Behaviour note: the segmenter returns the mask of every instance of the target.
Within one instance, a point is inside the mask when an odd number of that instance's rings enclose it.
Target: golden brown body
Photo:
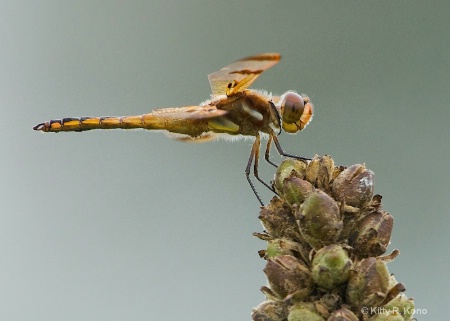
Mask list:
[[[36,125],[34,129],[46,132],[75,131],[84,131],[96,129],[133,129],[140,128],[150,130],[166,130],[172,133],[187,135],[192,138],[202,137],[211,133],[222,133],[232,135],[256,136],[259,131],[269,134],[274,123],[278,129],[280,125],[275,111],[271,106],[265,95],[252,90],[244,90],[228,97],[224,96],[207,102],[201,106],[191,106],[185,107],[156,109],[152,113],[135,116],[110,117],[112,116],[98,117],[65,118],[58,120],[53,120]]]
[[[256,137],[255,139],[245,171],[247,179],[260,203],[263,203],[249,177],[250,170],[252,163],[255,177],[268,188],[275,192],[272,187],[258,177],[258,163],[260,147],[260,133],[268,134],[268,142],[266,147],[265,158],[269,163],[275,166],[269,159],[270,146],[273,141],[280,155],[305,159],[285,153],[279,144],[277,136],[282,129],[289,133],[295,133],[303,129],[312,119],[313,107],[308,97],[289,91],[278,97],[273,97],[264,92],[247,89],[264,71],[278,63],[281,57],[278,53],[266,53],[244,58],[224,67],[208,76],[212,93],[212,99],[197,106],[155,109],[150,113],[136,116],[63,118],[58,120],[51,120],[37,125],[32,129],[47,132],[79,132],[96,129],[133,129],[140,128],[148,130],[163,130],[171,134],[172,138],[184,141],[194,141],[201,142],[215,139],[221,135],[239,135]]]

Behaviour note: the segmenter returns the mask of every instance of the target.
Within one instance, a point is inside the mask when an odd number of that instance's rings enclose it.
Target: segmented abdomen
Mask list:
[[[150,113],[136,116],[130,116],[112,117],[108,116],[102,117],[92,117],[66,118],[55,120],[51,120],[34,126],[33,129],[44,132],[78,132],[97,129],[132,129],[161,130],[166,130],[173,133],[178,133],[188,135],[192,137],[196,137],[208,130],[207,119],[201,120],[165,117],[161,113],[157,114]]]
[[[149,114],[135,116],[109,117],[111,116],[101,117],[90,117],[70,118],[66,118],[55,120],[51,120],[47,122],[41,123],[32,128],[35,130],[39,130],[45,132],[76,131],[85,131],[95,129],[114,129],[118,128],[127,129],[152,127],[148,129],[154,129],[155,122],[151,119],[153,116]]]

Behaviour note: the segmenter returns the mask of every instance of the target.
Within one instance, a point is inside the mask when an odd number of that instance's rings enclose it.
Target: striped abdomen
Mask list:
[[[80,132],[95,129],[118,129],[116,128],[129,129],[141,128],[150,129],[164,129],[162,128],[155,128],[156,125],[154,121],[152,123],[152,118],[154,118],[150,113],[145,115],[135,116],[109,117],[111,116],[101,117],[90,117],[70,118],[66,118],[55,120],[51,120],[47,122],[41,123],[32,128],[35,130],[46,132],[75,131]]]
[[[150,130],[166,130],[170,132],[188,135],[192,137],[196,137],[209,130],[208,123],[211,119],[216,119],[226,114],[226,111],[219,110],[213,106],[189,106],[185,107],[156,109],[152,113],[134,116],[109,117],[92,117],[66,118],[44,122],[33,127],[34,130],[46,132],[68,132],[73,131],[78,132],[96,129],[138,129],[138,128]]]

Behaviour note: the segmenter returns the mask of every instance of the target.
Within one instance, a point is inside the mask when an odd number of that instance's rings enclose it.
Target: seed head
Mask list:
[[[343,201],[348,205],[360,208],[363,208],[372,199],[374,187],[374,173],[366,168],[364,164],[357,164],[349,167],[341,172],[334,180],[332,186],[332,192],[334,197],[338,200]]]
[[[334,312],[327,321],[359,321],[356,315],[350,310],[346,308],[341,308],[341,309]]]
[[[277,170],[273,185],[278,194],[267,206],[262,208],[259,217],[265,228],[263,232],[253,234],[268,243],[266,249],[258,251],[259,255],[267,261],[264,271],[268,280],[268,286],[260,287],[267,300],[253,310],[252,320],[264,321],[411,321],[414,305],[413,299],[404,296],[405,286],[388,273],[386,264],[394,260],[400,251],[394,250],[391,254],[385,255],[391,236],[394,218],[382,208],[381,195],[373,195],[373,172],[358,164],[347,167],[333,165],[334,161],[328,156],[316,157],[308,163],[289,159],[284,161]]]
[[[281,301],[274,301],[268,300],[261,303],[260,305],[253,309],[252,314],[252,321],[284,321],[288,312],[287,306]]]
[[[315,255],[312,262],[312,273],[314,281],[319,287],[326,290],[330,290],[347,281],[349,277],[350,269],[352,262],[349,257],[347,251],[340,246],[334,244],[321,248]]]
[[[291,205],[296,204],[301,204],[314,190],[313,185],[309,182],[294,176],[285,179],[284,181],[282,193],[283,197],[287,203]]]
[[[262,208],[260,213],[259,218],[261,222],[264,226],[268,234],[273,238],[284,238],[294,240],[301,240],[302,238],[299,230],[296,224],[296,221],[291,209],[285,202],[278,198],[274,197],[271,201],[267,206]]]
[[[414,301],[412,298],[408,298],[405,294],[402,293],[394,298],[394,299],[390,301],[385,305],[383,306],[385,310],[392,311],[398,311],[400,315],[402,315],[404,321],[408,321],[411,320],[415,306],[414,305]]]
[[[275,189],[278,193],[282,193],[284,181],[286,179],[293,176],[300,177],[300,178],[304,176],[306,172],[307,164],[299,160],[288,158],[281,163],[277,169],[274,179],[274,185]]]
[[[373,257],[369,257],[360,261],[354,265],[350,274],[346,291],[346,297],[347,303],[351,305],[355,310],[359,311],[363,308],[380,306],[389,290],[390,276],[384,261]]]
[[[270,287],[274,293],[276,293],[280,299],[284,299],[288,296],[295,296],[295,300],[300,300],[309,295],[311,292],[314,286],[310,270],[305,263],[293,256],[289,255],[281,255],[267,261],[264,271],[267,276]]]
[[[329,189],[329,184],[333,178],[335,170],[334,161],[331,157],[327,155],[320,157],[316,155],[309,163],[306,169],[306,179],[310,182],[315,186],[323,190],[328,191]]]
[[[327,194],[318,190],[310,194],[301,205],[296,214],[298,221],[300,231],[305,240],[311,245],[311,247],[317,250],[326,245],[334,243],[337,239],[343,226],[339,209],[335,201]]]
[[[390,239],[393,226],[393,217],[387,212],[381,210],[370,213],[365,216],[357,223],[352,235],[350,237],[350,244],[354,249],[355,253],[360,257],[368,257],[372,256],[374,257],[384,254],[390,242]]]
[[[302,302],[301,302],[294,305],[290,308],[288,317],[287,321],[325,321],[325,318],[319,314],[312,303]]]

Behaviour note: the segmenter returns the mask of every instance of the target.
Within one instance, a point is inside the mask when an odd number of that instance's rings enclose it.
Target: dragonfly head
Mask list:
[[[295,133],[305,128],[312,119],[313,115],[313,106],[308,96],[303,95],[303,97],[296,93],[291,91],[288,91],[280,97],[277,108],[278,106],[281,116],[282,126],[283,130],[289,133]]]

